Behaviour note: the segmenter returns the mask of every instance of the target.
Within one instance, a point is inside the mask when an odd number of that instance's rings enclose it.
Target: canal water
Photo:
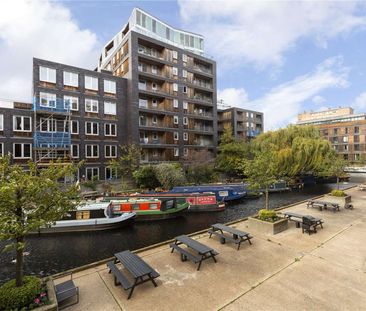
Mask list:
[[[130,227],[108,231],[61,234],[37,237],[36,236],[28,237],[24,260],[25,274],[37,275],[43,277],[110,257],[115,253],[127,249],[134,250],[170,239],[178,235],[191,233],[208,228],[211,224],[219,222],[224,223],[252,215],[264,206],[264,196],[256,199],[248,199],[228,206],[225,211],[209,213],[188,213],[182,217],[174,219],[147,223],[136,223]],[[335,188],[336,184],[321,184],[290,192],[276,193],[270,194],[270,207],[274,208],[304,200],[330,191]],[[0,253],[0,284],[14,277],[14,253]],[[365,180],[364,174],[352,175],[350,182],[342,184],[341,187],[347,187]],[[5,242],[0,242],[1,249]]]

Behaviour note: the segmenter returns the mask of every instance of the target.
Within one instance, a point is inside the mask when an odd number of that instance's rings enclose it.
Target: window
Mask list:
[[[333,129],[334,136],[335,135],[339,134],[338,133],[338,129]]]
[[[360,151],[360,145],[358,144],[354,144],[354,151]]]
[[[0,114],[0,131],[3,131],[4,127],[4,125],[3,120],[4,122],[3,114]]]
[[[117,146],[113,145],[106,145],[105,148],[105,158],[116,158],[117,156]]]
[[[71,146],[71,157],[74,158],[79,158],[79,145],[73,144]]]
[[[188,155],[188,148],[184,148],[183,151],[184,158],[185,157],[189,156]]]
[[[104,102],[104,114],[112,115],[116,115],[116,103],[114,102]]]
[[[157,124],[157,116],[154,115],[152,118],[152,122],[153,124]]]
[[[13,130],[16,131],[27,132],[31,132],[31,117],[23,116],[13,116]]]
[[[114,81],[108,80],[104,80],[104,91],[105,93],[109,93],[116,94],[116,82]]]
[[[85,76],[85,88],[91,90],[98,90],[98,78],[93,77],[89,76]]]
[[[184,125],[188,125],[188,118],[187,117],[183,117],[183,123]]]
[[[174,156],[177,157],[179,156],[179,149],[178,148],[174,148]]]
[[[188,102],[187,101],[183,101],[183,109],[186,110],[188,109]]]
[[[40,92],[40,106],[42,107],[46,107],[55,108],[56,106],[56,94],[46,93]]]
[[[357,144],[360,140],[359,139],[359,135],[357,135],[353,136],[353,137],[355,144],[357,141]]]
[[[105,126],[105,136],[116,136],[116,131],[117,125],[113,123],[106,123]]]
[[[79,134],[79,121],[75,120],[71,120],[71,134]]]
[[[184,141],[188,141],[188,134],[189,133],[185,132],[184,131],[183,136]]]
[[[153,74],[157,74],[157,66],[156,65],[152,65],[151,70],[151,71]]]
[[[152,85],[152,90],[157,90],[157,84],[153,82]]]
[[[13,146],[13,157],[16,158],[31,158],[32,147],[31,144],[21,143],[14,143]]]
[[[173,75],[177,76],[178,74],[178,68],[177,67],[173,67],[172,71],[173,73]]]
[[[174,132],[174,140],[179,140],[179,133],[178,132]]]
[[[40,118],[40,128],[41,132],[56,132],[57,130],[57,120],[52,118]]]
[[[4,155],[4,143],[0,143],[0,156],[3,157]]]
[[[153,140],[156,140],[154,141],[158,140],[158,136],[156,132],[153,132],[152,136],[153,134]]]
[[[173,83],[173,91],[178,91],[178,84],[177,83]]]
[[[178,52],[177,51],[173,51],[173,59],[177,59],[178,57]]]
[[[182,73],[183,78],[187,78],[187,71],[185,70],[183,70]]]
[[[98,122],[91,122],[87,121],[86,123],[85,121],[86,134],[89,135],[99,135],[99,126]]]
[[[158,105],[158,104],[157,100],[153,99],[152,102],[152,107],[156,108]]]
[[[88,112],[98,113],[98,100],[89,99],[85,99],[85,111]]]
[[[90,168],[86,168],[86,179],[89,180],[99,180],[99,168],[97,167],[88,167]]]
[[[145,99],[139,99],[139,107],[142,108],[147,108],[147,103],[149,102]]]
[[[79,103],[79,99],[78,97],[68,96],[64,96],[64,107],[65,109],[69,109],[74,111],[78,111]]]
[[[98,158],[99,156],[99,146],[97,145],[87,145],[85,146],[86,148],[86,158]]]
[[[187,62],[187,55],[186,54],[182,54],[182,58],[183,62]]]
[[[105,179],[109,180],[110,179],[115,179],[117,178],[117,174],[116,169],[114,169],[110,167],[106,167],[105,170]]]
[[[51,83],[56,83],[56,70],[54,69],[40,66],[39,69],[39,77],[40,81],[43,81]]]
[[[348,136],[344,136],[343,138],[343,142],[348,142]]]
[[[150,203],[149,205],[149,209],[154,210],[158,209],[158,204],[156,203]]]
[[[77,87],[78,87],[78,74],[76,73],[64,71],[63,74],[63,81],[64,85],[68,86]]]
[[[183,93],[187,93],[187,86],[183,86]]]
[[[359,127],[354,127],[354,132],[355,134],[359,134]]]
[[[173,99],[173,106],[174,108],[178,108],[178,99]]]
[[[142,80],[139,80],[138,88],[141,90],[146,90],[146,81]]]
[[[178,122],[178,116],[174,116],[173,118],[173,122],[174,124],[178,124],[179,120]]]

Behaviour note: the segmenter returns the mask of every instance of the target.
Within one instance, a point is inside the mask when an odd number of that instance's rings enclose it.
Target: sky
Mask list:
[[[366,2],[340,1],[269,1],[221,0],[203,1],[194,0],[160,1],[104,1],[86,0],[82,1],[18,0],[1,0],[0,8],[0,99],[31,101],[32,56],[90,69],[95,69],[102,46],[116,34],[127,21],[134,7],[139,7],[174,27],[202,34],[205,38],[205,53],[217,62],[217,75],[218,99],[222,99],[225,104],[264,112],[265,130],[271,130],[296,122],[297,114],[306,111],[318,111],[332,107],[351,106],[358,112],[366,112]]]

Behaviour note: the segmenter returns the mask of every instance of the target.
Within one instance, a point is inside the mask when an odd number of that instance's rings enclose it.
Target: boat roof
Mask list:
[[[93,202],[95,203],[90,203],[82,204],[77,207],[77,210],[81,211],[86,210],[96,210],[103,209],[107,208],[110,204],[110,202],[99,202],[97,203]]]

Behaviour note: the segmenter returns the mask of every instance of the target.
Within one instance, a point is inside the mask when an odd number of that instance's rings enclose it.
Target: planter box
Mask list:
[[[265,221],[263,221],[257,218],[253,217],[249,217],[248,219],[248,223],[250,230],[256,231],[265,234],[269,234],[273,235],[288,229],[288,219],[283,218],[273,223]]]
[[[47,289],[48,297],[50,304],[34,309],[34,310],[39,311],[56,311],[58,310],[58,306],[56,298],[53,282],[54,281],[51,280],[47,281]]]
[[[330,195],[325,195],[324,197],[324,201],[331,202],[331,203],[335,203],[339,204],[340,207],[348,208],[348,207],[351,202],[351,197],[352,196],[348,195],[344,197],[338,197]]]

